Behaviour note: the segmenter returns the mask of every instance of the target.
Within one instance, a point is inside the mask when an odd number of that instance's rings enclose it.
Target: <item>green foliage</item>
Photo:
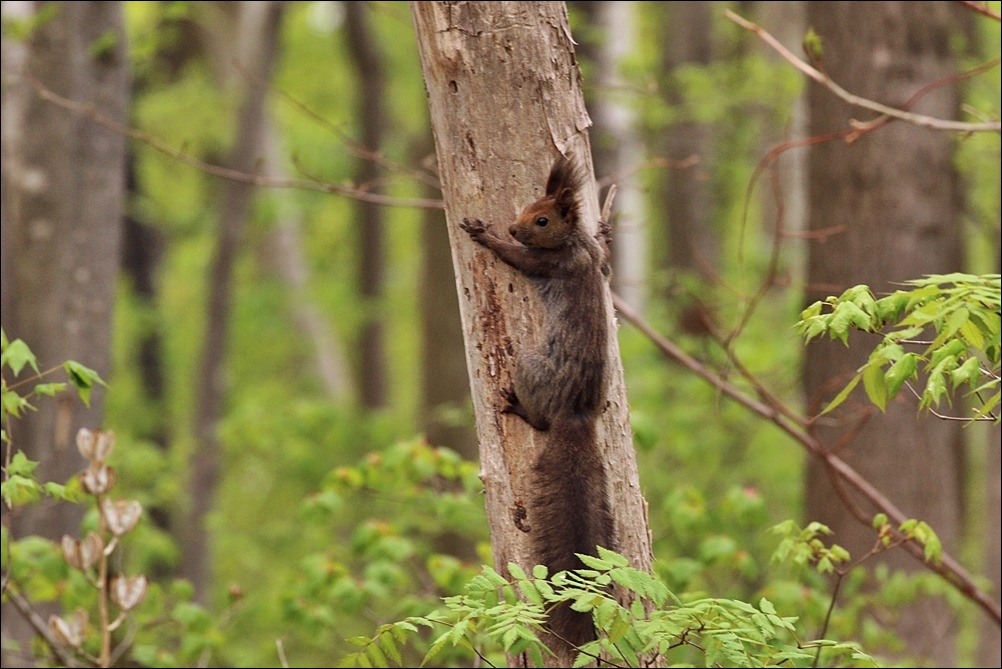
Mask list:
[[[137,529],[143,516],[140,502],[111,496],[118,477],[108,461],[115,447],[114,433],[79,430],[76,445],[88,466],[65,484],[36,478],[38,463],[29,459],[9,437],[8,424],[34,408],[38,397],[50,397],[73,386],[82,402],[88,403],[93,385],[105,383],[95,371],[72,360],[46,371],[39,371],[35,356],[22,340],[10,341],[0,327],[5,462],[2,495],[6,508],[38,504],[46,498],[90,508],[77,539],[66,534],[58,542],[38,536],[14,537],[5,522],[2,531],[2,567],[5,575],[4,600],[14,597],[30,605],[54,601],[67,613],[50,615],[45,639],[55,657],[62,662],[106,667],[127,653],[145,666],[189,666],[204,659],[208,651],[218,645],[220,636],[214,619],[190,601],[193,592],[182,583],[168,589],[150,583],[144,574],[126,575],[120,549],[125,536]],[[39,379],[60,371],[67,375],[68,383],[39,383]],[[7,370],[16,377],[28,367],[35,372],[28,378],[8,384]],[[183,611],[202,613],[184,616]]]
[[[881,334],[883,338],[871,352],[867,361],[844,389],[821,412],[826,414],[842,403],[862,379],[868,398],[882,411],[906,384],[917,383],[924,377],[924,387],[919,394],[921,409],[933,409],[944,401],[951,402],[952,393],[966,386],[975,406],[972,419],[991,419],[998,423],[1000,359],[1000,303],[1000,274],[974,275],[956,273],[947,275],[934,275],[906,282],[915,287],[910,290],[900,290],[878,299],[867,286],[854,286],[843,293],[814,303],[802,312],[798,327],[807,342],[823,334],[847,344],[850,331],[856,330]],[[932,336],[931,340],[917,339]]]
[[[561,572],[548,579],[545,567],[537,566],[530,577],[516,564],[507,565],[510,581],[489,566],[466,584],[463,594],[444,598],[442,607],[429,615],[412,617],[380,627],[372,637],[352,639],[360,649],[343,657],[337,666],[356,667],[387,666],[401,663],[400,647],[418,636],[422,627],[437,632],[420,664],[426,667],[445,646],[462,648],[496,665],[498,652],[525,653],[537,667],[548,652],[542,641],[546,611],[559,603],[570,602],[575,610],[593,614],[600,637],[580,649],[574,666],[586,666],[602,655],[618,666],[640,666],[642,656],[653,653],[661,654],[672,667],[684,651],[696,651],[704,666],[812,666],[818,656],[841,666],[877,666],[856,644],[824,640],[801,642],[796,617],[780,615],[770,601],[762,597],[757,606],[737,600],[701,597],[687,600],[679,597],[653,576],[630,566],[624,556],[602,549],[598,557],[581,556],[588,568],[571,572]],[[609,593],[613,584],[623,591],[631,603],[624,606]]]
[[[61,366],[40,372],[34,353],[22,339],[9,340],[4,329],[0,326],[0,374],[2,381],[0,392],[0,421],[3,427],[0,435],[8,455],[3,482],[0,486],[0,497],[9,508],[38,502],[41,497],[46,496],[56,500],[77,501],[78,486],[71,485],[64,486],[54,482],[38,482],[33,473],[38,464],[27,458],[22,452],[13,450],[7,427],[10,420],[22,417],[25,412],[35,410],[34,402],[40,397],[52,397],[68,388],[66,382],[41,382],[45,378],[62,370],[82,401],[88,405],[91,391],[95,384],[106,385],[95,371],[75,361],[67,361]],[[31,376],[16,380],[27,367],[35,372]],[[14,376],[8,381],[8,371]]]
[[[783,538],[773,557],[774,561],[786,563],[788,561],[800,565],[812,565],[822,574],[831,573],[839,566],[849,562],[850,556],[846,550],[838,545],[826,546],[822,538],[831,534],[830,528],[814,520],[801,530],[793,521],[787,520],[770,528],[771,532]]]
[[[369,632],[376,623],[432,610],[443,593],[458,593],[482,561],[488,559],[482,499],[482,486],[475,463],[464,460],[448,449],[433,447],[420,440],[410,440],[363,457],[358,465],[337,467],[327,477],[321,489],[307,499],[302,508],[303,523],[346,538],[342,546],[305,555],[284,576],[282,603],[285,619],[292,624],[302,642],[328,645],[331,632],[339,639]],[[417,661],[416,649],[427,649],[427,640],[416,639],[404,663]],[[441,649],[443,661],[455,655],[448,649]],[[364,510],[361,514],[349,514],[351,508]]]

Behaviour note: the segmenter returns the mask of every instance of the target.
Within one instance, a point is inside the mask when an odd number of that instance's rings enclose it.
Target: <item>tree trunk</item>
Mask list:
[[[665,214],[669,239],[667,265],[672,275],[691,274],[706,277],[712,276],[719,251],[718,235],[714,228],[714,205],[711,195],[713,172],[713,159],[709,129],[706,124],[695,120],[681,120],[667,127],[664,132],[665,156],[671,162],[667,174],[667,185],[662,191],[662,210]],[[677,83],[672,80],[683,67],[708,66],[712,59],[712,4],[707,2],[688,1],[663,4],[662,8],[665,34],[662,57],[664,75],[668,77],[666,95],[668,101],[683,108],[687,104]]]
[[[387,404],[385,347],[383,341],[383,277],[385,272],[384,231],[384,208],[380,205],[359,200],[355,204],[361,247],[359,266],[359,288],[365,316],[358,339],[360,398],[365,408],[380,409]],[[378,153],[385,129],[388,103],[385,94],[385,70],[369,24],[367,2],[344,2],[348,51],[354,63],[358,98],[357,116],[361,127],[360,143],[369,151]],[[380,169],[376,162],[365,156],[359,156],[355,176],[356,187],[376,192]]]
[[[983,542],[983,559],[981,573],[986,574],[991,584],[991,591],[997,600],[1002,589],[1002,557],[1000,557],[1000,529],[1002,522],[1002,454],[999,447],[1002,442],[1002,427],[997,423],[988,430],[987,450],[983,483],[986,489],[985,512],[982,527],[977,533]],[[997,623],[986,615],[980,615],[978,626],[979,638],[974,660],[976,666],[994,666],[1002,663],[1002,640]]]
[[[198,395],[195,434],[196,450],[192,459],[189,490],[191,497],[185,527],[180,574],[194,585],[197,601],[206,602],[208,597],[210,554],[206,517],[213,507],[221,462],[220,445],[216,429],[222,415],[226,391],[225,374],[234,267],[255,187],[244,182],[226,181],[224,185],[215,255],[210,265],[208,280],[209,290],[207,323],[197,389]],[[250,75],[244,83],[245,97],[240,111],[235,141],[228,167],[241,172],[253,173],[263,150],[262,141],[267,87],[258,83],[270,81],[277,45],[282,5],[277,2],[241,2],[241,31],[239,35],[243,53],[255,53],[252,62],[245,62]]]
[[[707,335],[712,316],[701,300],[701,290],[693,290],[688,280],[715,280],[722,233],[714,222],[718,211],[713,198],[713,178],[716,170],[711,128],[707,123],[686,117],[694,101],[686,100],[679,81],[679,74],[684,68],[709,66],[713,58],[713,40],[712,31],[713,3],[698,1],[661,3],[659,10],[665,36],[662,54],[662,83],[666,100],[684,114],[679,120],[668,125],[656,141],[669,163],[659,181],[657,210],[662,212],[661,223],[667,243],[661,259],[667,279],[665,296],[669,304],[674,304],[680,328],[686,333],[698,336]]]
[[[108,378],[113,312],[124,206],[126,142],[123,136],[45,100],[30,91],[24,104],[22,118],[7,118],[8,106],[4,105],[4,246],[13,267],[5,276],[4,326],[9,337],[23,339],[34,351],[42,370],[73,358]],[[40,22],[29,38],[25,60],[26,70],[44,86],[62,96],[94,106],[96,112],[119,123],[125,122],[129,93],[128,63],[121,2],[77,2],[57,4],[50,20]],[[9,434],[15,447],[40,464],[35,474],[42,481],[66,482],[84,466],[74,446],[74,435],[81,427],[102,428],[104,392],[96,387],[88,408],[70,392],[37,402],[38,410],[15,422]],[[57,540],[64,534],[79,534],[80,508],[64,504],[41,504],[5,516],[14,537],[36,534]],[[26,659],[7,655],[9,639],[26,640],[25,631],[13,629],[17,615],[3,614],[4,666],[18,666]]]
[[[783,152],[769,167],[757,188],[762,212],[762,225],[767,234],[784,233],[791,234],[802,233],[806,226],[807,210],[806,176],[807,172],[806,151],[799,149]],[[768,26],[769,32],[795,54],[803,50],[801,45],[805,31],[806,3],[786,0],[768,0],[754,3],[758,25]],[[784,126],[777,122],[778,109],[770,105],[765,130],[760,139],[760,156],[764,156],[783,142],[804,138],[806,131],[806,96],[802,94],[790,104],[788,125]],[[789,67],[772,48],[755,38],[752,53],[760,53],[776,67]],[[788,244],[783,254],[797,253],[789,262],[800,264],[802,260],[802,246]]]
[[[507,225],[523,206],[539,198],[557,152],[577,154],[591,172],[587,127],[591,124],[585,108],[564,4],[560,2],[471,3],[413,2],[411,6],[428,95],[455,270],[458,280],[462,323],[480,447],[481,470],[495,564],[503,574],[511,561],[528,569],[536,562],[529,553],[529,541],[514,515],[531,496],[525,488],[533,455],[543,443],[532,428],[499,416],[503,388],[510,387],[514,355],[542,321],[538,304],[523,278],[484,254],[475,253],[475,246],[458,226],[464,217],[480,218],[495,225]],[[610,385],[606,410],[598,423],[610,477],[610,494],[617,527],[617,547],[638,569],[651,569],[650,538],[631,438],[627,404],[614,322],[609,318]],[[599,205],[591,182],[583,194],[583,220],[597,227]],[[573,658],[565,654],[554,658],[552,666],[569,666]],[[526,666],[527,656],[509,657],[512,666]]]
[[[311,343],[313,350],[313,372],[321,383],[330,401],[338,405],[350,405],[354,403],[355,392],[347,356],[341,341],[336,336],[329,316],[321,314],[310,294],[309,285],[309,269],[302,238],[303,214],[293,194],[287,191],[278,191],[271,194],[276,206],[277,224],[261,249],[267,264],[271,266],[285,286],[290,311],[296,326]],[[280,179],[290,178],[290,172],[276,125],[271,119],[266,119],[264,129],[264,151],[271,176]]]
[[[959,232],[960,194],[953,164],[953,136],[895,122],[852,142],[832,141],[813,147],[809,156],[809,227],[814,232],[809,245],[808,304],[862,282],[877,292],[895,290],[901,281],[926,274],[959,271],[963,267]],[[858,393],[836,414],[817,422],[813,432],[912,517],[927,521],[938,534],[946,550],[957,552],[961,526],[961,477],[962,429],[959,423],[918,415],[915,399],[905,391],[880,414]],[[808,22],[823,40],[824,66],[834,81],[856,94],[899,108],[921,88],[957,72],[949,46],[963,8],[946,3],[864,2],[808,3]],[[861,558],[877,539],[867,521],[874,511],[863,499],[850,500],[861,509],[864,523],[855,518],[821,462],[814,459],[806,470],[807,519],[822,521],[834,530],[834,541]],[[933,660],[938,667],[955,664],[956,617],[941,599],[928,597],[904,609],[895,629],[905,643],[907,656]],[[808,346],[803,377],[810,412],[815,413],[839,391],[875,345],[873,337],[853,337],[848,348],[839,343],[824,342]],[[813,85],[809,91],[809,134],[819,135],[849,128],[850,120],[867,115],[838,101],[830,91]],[[955,87],[944,86],[928,94],[911,110],[943,118],[956,118],[960,107]],[[902,550],[880,556],[892,568],[911,571],[923,568]]]

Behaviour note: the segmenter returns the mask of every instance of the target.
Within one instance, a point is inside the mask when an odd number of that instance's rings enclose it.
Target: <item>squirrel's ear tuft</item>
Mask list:
[[[576,183],[574,169],[571,157],[562,155],[557,158],[552,167],[546,185],[546,195],[554,197],[563,189],[568,188],[576,191]]]

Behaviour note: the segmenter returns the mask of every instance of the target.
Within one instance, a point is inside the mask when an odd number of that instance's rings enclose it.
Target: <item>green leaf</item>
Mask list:
[[[2,407],[4,414],[16,417],[20,417],[23,411],[34,408],[27,400],[15,392],[10,390],[4,389],[2,393]]]
[[[66,383],[56,382],[54,383],[49,383],[37,384],[33,389],[36,394],[47,396],[54,396],[66,389]]]
[[[950,372],[951,385],[955,389],[965,383],[974,386],[977,382],[980,375],[980,364],[978,358],[971,357],[966,360],[956,369]]]
[[[930,368],[935,368],[939,366],[946,360],[950,358],[956,359],[967,351],[967,347],[964,341],[958,339],[954,339],[934,351],[928,364]]]
[[[22,451],[18,451],[13,454],[10,463],[7,468],[7,473],[12,476],[16,475],[34,478],[34,472],[39,465],[39,462],[29,459]]]
[[[821,314],[823,307],[823,303],[820,301],[816,301],[800,313],[800,321],[807,321]]]
[[[517,564],[513,562],[508,562],[508,569],[512,577],[518,580],[525,580],[528,578],[524,570]]]
[[[845,400],[858,384],[862,376],[858,374],[842,389],[826,406],[822,411],[820,415],[827,414],[836,408],[845,401]]]
[[[0,494],[6,504],[14,507],[37,502],[41,496],[43,489],[41,485],[32,478],[18,475],[12,475],[0,484]]]
[[[380,635],[378,643],[379,642],[380,647],[385,656],[392,658],[397,664],[402,664],[403,660],[395,639],[392,632]]]
[[[932,373],[929,377],[921,398],[920,406],[924,408],[930,406],[938,404],[947,391],[946,383],[942,374],[938,373]]]
[[[885,375],[888,397],[895,397],[903,384],[916,375],[918,354],[908,353],[903,356],[889,368]]]
[[[843,343],[847,345],[848,333],[851,327],[870,332],[872,326],[870,317],[853,302],[840,302],[833,312],[830,324],[830,334],[833,338],[838,337]]]
[[[888,391],[884,375],[881,368],[876,365],[867,365],[862,374],[863,378],[864,388],[871,402],[883,412],[885,411],[888,395]]]
[[[981,330],[974,321],[974,317],[965,321],[961,326],[959,330],[960,336],[973,347],[979,350],[984,350],[984,337]]]
[[[101,379],[97,372],[75,361],[69,360],[64,363],[64,368],[68,375],[72,384],[76,387],[78,394],[83,402],[89,407],[90,396],[93,385],[96,383],[106,386],[105,382]]]
[[[3,350],[0,354],[0,366],[9,366],[15,376],[19,375],[25,365],[30,365],[38,375],[39,374],[36,359],[29,347],[21,339],[17,339],[5,345]]]

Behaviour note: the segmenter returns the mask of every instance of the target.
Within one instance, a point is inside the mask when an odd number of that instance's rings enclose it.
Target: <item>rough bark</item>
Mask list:
[[[502,390],[510,385],[515,353],[540,325],[539,305],[524,279],[477,248],[457,226],[464,217],[479,218],[493,225],[508,225],[523,206],[539,198],[557,152],[578,154],[591,172],[587,113],[563,2],[413,2],[411,6],[428,95],[458,291],[480,450],[481,469],[495,565],[504,573],[509,561],[531,568],[528,536],[516,526],[515,511],[528,495],[524,487],[537,446],[532,428],[501,416]],[[616,519],[618,548],[637,568],[650,569],[651,557],[645,503],[640,492],[614,320],[609,318],[609,402],[598,426],[610,477],[610,493]],[[596,229],[599,213],[594,187],[590,184],[583,196],[583,219]],[[570,666],[571,657],[556,657],[552,666]],[[512,666],[526,666],[527,657],[509,657]]]
[[[382,300],[385,269],[384,234],[384,206],[357,200],[355,205],[360,244],[360,255],[358,272],[359,290],[366,316],[357,340],[360,398],[364,407],[372,409],[382,408],[387,404],[386,369]],[[354,64],[356,77],[357,115],[360,125],[360,142],[368,151],[379,152],[387,123],[386,76],[382,58],[376,47],[368,19],[366,2],[344,2],[348,52]],[[354,180],[358,187],[370,191],[378,191],[377,183],[381,168],[369,157],[359,156]]]
[[[812,148],[809,157],[809,226],[814,233],[809,244],[808,303],[864,282],[878,292],[894,290],[898,282],[925,274],[958,271],[963,267],[959,233],[960,193],[953,164],[953,136],[895,122],[853,142],[831,141]],[[962,429],[960,424],[919,415],[914,398],[905,391],[881,415],[857,393],[838,414],[817,423],[813,432],[911,516],[927,521],[938,534],[946,550],[957,551],[961,527],[961,477]],[[808,22],[823,39],[825,69],[837,83],[859,95],[901,108],[922,86],[957,72],[949,47],[961,8],[946,3],[864,2],[808,3]],[[942,667],[955,664],[956,617],[940,598],[924,598],[905,609],[896,625],[909,657],[925,658]],[[875,544],[873,529],[856,519],[820,461],[808,464],[806,483],[807,518],[827,523],[835,532],[834,540],[859,558]],[[871,337],[852,337],[848,348],[838,343],[812,344],[807,351],[803,377],[810,412],[815,412],[841,388],[876,343]],[[809,88],[809,134],[819,135],[848,128],[850,119],[861,116],[819,86]],[[959,102],[955,88],[944,87],[929,94],[911,110],[943,118],[958,118]],[[913,571],[922,567],[902,551],[893,551],[880,558],[892,568]],[[874,511],[864,500],[852,499],[866,518]]]
[[[232,295],[233,273],[254,191],[253,185],[229,180],[224,184],[216,249],[208,270],[209,293],[202,359],[199,369],[195,426],[195,449],[191,462],[189,490],[190,499],[183,541],[180,574],[194,585],[197,601],[206,602],[210,583],[210,545],[206,519],[213,506],[221,468],[221,447],[215,430],[223,414],[226,391],[225,377]],[[279,2],[241,3],[241,51],[255,53],[253,59],[242,61],[251,75],[244,83],[245,96],[240,110],[235,141],[229,161],[229,167],[242,172],[253,173],[263,151],[262,142],[267,87],[255,82],[269,81],[276,53],[282,6]]]
[[[11,109],[4,105],[4,193],[5,265],[3,323],[9,338],[23,338],[35,353],[43,370],[73,358],[108,378],[115,289],[124,206],[126,142],[122,136],[28,92],[20,119],[6,117]],[[129,82],[121,2],[78,2],[56,4],[51,19],[41,22],[28,39],[25,66],[30,75],[55,93],[93,106],[97,113],[121,123],[126,119]],[[15,446],[40,463],[35,475],[42,481],[66,482],[83,467],[72,438],[81,427],[102,428],[104,390],[98,387],[88,408],[71,393],[38,402],[38,412],[30,412],[9,431]],[[36,534],[57,540],[64,534],[77,535],[81,509],[65,504],[42,504],[4,515],[14,537]],[[27,659],[8,655],[10,638],[26,640],[25,631],[12,630],[18,614],[3,614],[4,666],[20,666]]]

